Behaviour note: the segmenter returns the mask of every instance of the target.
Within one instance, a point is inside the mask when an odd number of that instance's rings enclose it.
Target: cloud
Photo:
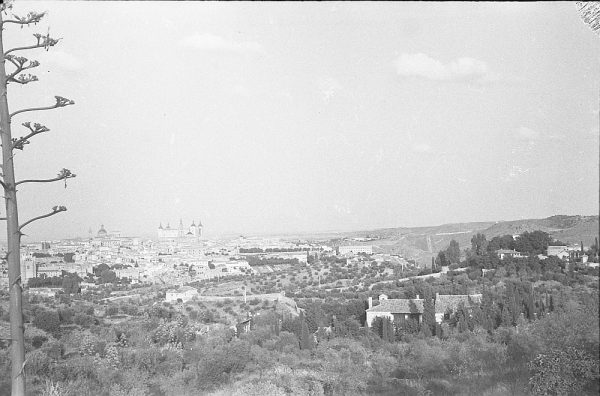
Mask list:
[[[352,214],[352,211],[348,203],[349,202],[337,202],[333,204],[333,208],[335,212],[339,215],[348,215]]]
[[[540,133],[527,127],[523,126],[522,126],[518,128],[516,132],[518,136],[524,139],[529,140],[535,140],[539,138],[540,137]]]
[[[318,88],[322,96],[322,100],[328,104],[335,95],[344,88],[336,79],[329,77],[325,77],[321,78],[317,81]]]
[[[428,144],[424,143],[419,143],[421,144],[416,144],[412,146],[412,150],[419,153],[427,153],[432,151],[432,147]]]
[[[41,63],[44,63],[50,66],[55,66],[62,69],[69,71],[76,71],[81,70],[84,66],[84,62],[79,58],[69,53],[63,51],[57,50],[52,50],[46,52],[39,57]]]
[[[489,68],[485,62],[473,58],[465,57],[454,60],[446,64],[423,53],[409,54],[406,53],[399,56],[395,63],[396,70],[398,74],[404,77],[415,77],[428,79],[438,81],[471,81],[486,82],[495,80],[497,77]]]
[[[525,169],[520,166],[516,165],[512,165],[507,174],[501,177],[501,179],[505,182],[509,182],[521,177],[522,176],[528,173],[529,173],[529,169]]]
[[[200,34],[196,33],[181,40],[180,45],[184,47],[190,48],[203,51],[222,52],[245,53],[265,53],[263,48],[258,42],[237,42],[225,39],[225,38],[208,33]]]
[[[239,85],[239,84],[232,87],[231,91],[234,95],[247,98],[251,96],[250,90],[245,86],[243,85]]]
[[[380,148],[377,153],[375,157],[376,163],[379,164],[383,162],[385,158],[385,153],[383,149],[381,148]]]

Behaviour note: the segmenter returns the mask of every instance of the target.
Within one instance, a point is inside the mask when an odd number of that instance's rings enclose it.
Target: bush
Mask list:
[[[43,344],[44,342],[48,341],[48,338],[44,336],[38,335],[37,335],[33,337],[32,342],[32,346],[37,349],[38,348],[40,348]]]
[[[119,311],[118,307],[114,306],[111,306],[107,308],[106,313],[107,316],[111,316],[116,315]]]
[[[70,324],[73,322],[74,310],[70,308],[66,308],[64,309],[59,309],[58,312],[59,317],[60,321],[61,322],[65,324]]]
[[[74,323],[83,327],[89,327],[95,324],[96,324],[96,318],[93,316],[85,314],[76,314],[74,318]]]
[[[564,350],[553,349],[547,353],[539,355],[528,365],[533,374],[530,380],[532,391],[536,394],[578,394],[589,382],[598,380],[598,362],[597,357],[590,356],[584,352],[572,347],[569,347]]]
[[[139,311],[138,307],[136,305],[130,304],[125,304],[120,307],[120,311],[124,313],[129,315],[134,316],[138,315]]]
[[[41,310],[36,313],[33,321],[33,325],[40,329],[55,335],[58,333],[60,325],[60,319],[57,311]]]
[[[49,358],[54,359],[52,360],[57,360],[61,358],[64,352],[65,348],[63,344],[57,341],[53,341],[55,342],[48,343],[43,349],[43,350]]]

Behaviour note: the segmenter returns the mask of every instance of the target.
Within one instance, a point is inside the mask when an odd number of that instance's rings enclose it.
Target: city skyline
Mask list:
[[[161,221],[202,218],[208,236],[227,233],[264,234],[344,231],[548,217],[555,214],[592,215],[598,214],[598,91],[600,84],[597,36],[581,21],[573,3],[460,3],[444,4],[358,3],[250,3],[144,2],[35,2],[15,2],[14,11],[49,11],[42,24],[6,32],[7,45],[27,43],[32,33],[51,30],[62,42],[47,52],[26,54],[40,61],[39,82],[23,87],[9,87],[11,108],[45,104],[57,94],[75,100],[76,106],[30,117],[47,125],[52,132],[35,138],[15,159],[18,178],[51,176],[65,166],[79,176],[64,185],[25,186],[19,190],[20,218],[25,220],[61,203],[69,211],[27,227],[25,241],[87,236],[90,226],[95,233],[101,224],[129,235],[153,234]]]

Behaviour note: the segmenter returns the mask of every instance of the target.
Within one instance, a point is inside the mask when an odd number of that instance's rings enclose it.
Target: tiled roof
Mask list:
[[[475,294],[473,295],[437,295],[435,303],[435,312],[444,314],[449,309],[453,311],[457,309],[461,302],[466,306],[464,307],[470,307],[474,303],[481,303],[482,294]]]
[[[403,313],[407,314],[412,313],[410,307],[410,301],[413,301],[416,307],[418,313],[423,313],[423,299],[387,299],[380,302],[380,304],[371,308],[367,309],[367,312],[382,312],[399,313]]]

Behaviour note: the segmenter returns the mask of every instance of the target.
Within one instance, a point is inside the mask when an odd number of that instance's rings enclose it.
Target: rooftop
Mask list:
[[[495,252],[498,254],[519,254],[521,253],[515,250],[505,249],[500,249]]]
[[[423,313],[423,299],[388,299],[381,301],[379,305],[373,307],[366,310],[368,312],[379,312],[402,313]],[[417,312],[411,312],[411,300],[414,304]]]
[[[470,307],[474,303],[481,303],[482,294],[474,294],[472,295],[437,295],[435,302],[435,312],[444,314],[449,309],[453,311],[457,309],[462,302],[466,307]]]

